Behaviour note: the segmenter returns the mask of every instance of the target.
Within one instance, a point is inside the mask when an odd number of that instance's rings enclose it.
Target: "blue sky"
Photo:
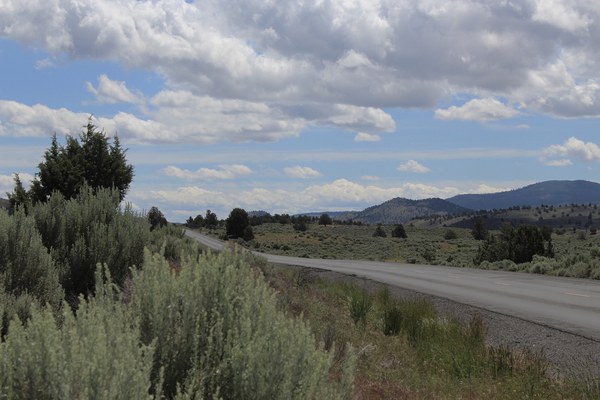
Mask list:
[[[51,0],[30,2],[3,0],[0,9],[0,194],[11,190],[13,173],[31,180],[53,133],[77,136],[90,115],[109,135],[118,134],[136,174],[126,200],[143,211],[157,205],[171,221],[180,221],[210,209],[223,218],[234,206],[275,213],[359,209],[396,197],[421,198],[506,190],[549,179],[581,179],[600,181],[600,3],[594,0],[449,1],[339,0],[306,2],[216,1]]]

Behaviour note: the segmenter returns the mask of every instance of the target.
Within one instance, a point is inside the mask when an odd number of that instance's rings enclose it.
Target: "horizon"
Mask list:
[[[92,114],[94,124],[111,136],[117,133],[136,172],[126,200],[142,211],[157,206],[170,221],[180,222],[210,209],[223,219],[234,207],[287,214],[360,210],[399,197],[415,200],[507,191],[550,180],[596,180],[600,170],[600,40],[600,5],[586,1],[520,1],[503,4],[462,0],[443,2],[420,1],[332,2],[311,4],[250,2],[212,3],[177,0],[151,1],[82,1],[54,0],[34,5],[11,0],[0,11],[0,198],[13,189],[12,174],[19,173],[24,181],[31,180],[54,132],[62,144],[66,135],[77,136]]]

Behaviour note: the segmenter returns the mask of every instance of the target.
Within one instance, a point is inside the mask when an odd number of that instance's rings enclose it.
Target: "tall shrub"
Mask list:
[[[97,189],[96,194],[91,187],[83,187],[76,198],[67,201],[60,193],[55,192],[46,203],[39,203],[31,208],[30,214],[35,218],[37,227],[41,234],[45,246],[50,249],[54,260],[64,268],[62,283],[68,295],[86,294],[94,289],[94,275],[97,263],[102,263],[108,265],[112,277],[117,284],[122,284],[132,266],[141,266],[143,259],[143,250],[150,237],[149,225],[146,219],[135,213],[129,206],[119,207],[119,192],[111,189]]]
[[[7,295],[18,296],[27,293],[35,298],[42,304],[49,303],[55,308],[59,306],[64,294],[59,283],[59,271],[48,251],[44,246],[40,235],[36,228],[35,220],[25,214],[24,210],[18,210],[10,217],[4,210],[0,210],[0,286]]]
[[[178,271],[173,271],[162,257],[147,252],[143,269],[133,273],[133,295],[131,301],[132,312],[139,317],[143,344],[155,343],[153,378],[156,382],[162,367],[164,372],[164,393],[168,397],[178,394],[178,398],[266,398],[271,399],[342,398],[351,390],[353,360],[347,360],[347,370],[340,383],[332,382],[329,376],[333,362],[331,354],[319,349],[307,326],[300,320],[291,320],[277,309],[274,293],[257,273],[251,269],[241,256],[228,253],[203,255],[197,258],[185,257]]]
[[[66,306],[62,319],[62,324],[58,324],[51,311],[33,308],[31,317],[26,326],[16,319],[12,322],[4,342],[0,342],[0,398],[17,399],[148,399],[150,391],[150,371],[153,355],[152,346],[140,345],[138,328],[122,304],[115,301],[106,293],[98,297],[82,300],[76,316]]]

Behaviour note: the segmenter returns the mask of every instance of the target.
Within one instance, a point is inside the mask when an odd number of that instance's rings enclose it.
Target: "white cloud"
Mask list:
[[[555,167],[557,162],[562,166],[567,165],[568,158],[577,158],[583,161],[590,162],[600,162],[600,147],[596,144],[592,142],[585,142],[571,136],[563,145],[552,145],[545,149],[544,154],[544,160],[549,158],[558,157],[562,160],[548,161],[553,162]]]
[[[284,168],[284,172],[288,177],[300,179],[307,179],[319,177],[322,175],[320,172],[310,167],[295,166],[293,167],[288,167]]]
[[[167,166],[162,172],[167,175],[186,180],[215,180],[234,179],[241,176],[247,175],[252,173],[252,170],[248,166],[237,164],[231,165],[222,165],[218,169],[201,168],[195,171],[191,171],[186,169],[182,169],[174,166]]]
[[[132,103],[137,104],[143,102],[143,96],[139,93],[135,93],[128,89],[124,81],[113,81],[104,74],[101,74],[98,79],[98,86],[94,87],[92,83],[88,82],[86,84],[88,91],[94,94],[99,102],[108,104],[121,103]]]
[[[470,120],[484,122],[501,119],[505,119],[514,117],[520,114],[519,111],[505,105],[496,99],[490,98],[486,98],[484,99],[475,99],[471,100],[460,107],[452,106],[447,109],[437,109],[435,112],[435,117],[439,119],[448,120]]]
[[[410,160],[398,166],[398,171],[404,172],[421,173],[425,173],[430,172],[430,169],[421,164],[414,160]]]
[[[414,199],[436,197],[447,198],[460,193],[458,188],[450,186],[437,186],[418,183],[407,183],[394,187],[385,187],[373,185],[362,185],[346,179],[339,179],[329,183],[317,185],[313,185],[295,190],[257,188],[235,191],[220,190],[214,191],[194,186],[181,187],[173,190],[164,190],[140,192],[134,192],[131,196],[137,203],[146,202],[156,202],[167,204],[172,208],[188,208],[204,209],[209,208],[221,215],[226,215],[233,207],[241,207],[247,210],[263,209],[272,212],[298,213],[310,210],[351,209],[362,209],[388,200],[395,197],[405,197]]]
[[[361,132],[358,132],[356,135],[354,140],[358,142],[377,142],[381,140],[381,137],[378,135]]]
[[[45,58],[37,61],[36,61],[35,65],[35,69],[38,70],[46,69],[47,68],[51,68],[55,66],[54,60],[50,58]]]
[[[513,188],[505,187],[491,186],[487,184],[481,184],[476,187],[468,190],[466,193],[475,194],[485,194],[501,192],[507,191],[512,189]]]
[[[560,0],[537,0],[535,6],[535,11],[532,18],[533,21],[542,22],[563,30],[575,32],[577,31],[581,31],[585,32],[592,23],[593,22],[590,17],[583,15],[569,4]]]
[[[13,101],[0,100],[0,134],[4,135],[21,136],[49,136],[53,133],[62,134],[70,134],[81,131],[81,128],[87,121],[89,114],[83,113],[76,113],[63,108],[59,109],[52,109],[44,105],[38,104],[30,106]]]
[[[164,77],[168,86],[211,98],[266,103],[275,116],[285,107],[297,108],[307,104],[322,106],[333,104],[377,110],[399,107],[433,107],[442,99],[458,94],[505,98],[508,104],[520,104],[526,109],[562,116],[600,116],[599,58],[600,9],[595,1],[548,0],[497,2],[478,0],[454,0],[448,4],[432,1],[406,0],[299,2],[265,2],[261,0],[235,0],[224,2],[188,2],[181,0],[132,1],[84,0],[77,1],[57,0],[26,2],[19,0],[4,0],[0,12],[0,31],[4,38],[48,51],[51,57],[56,56],[117,62],[127,67],[154,71]],[[440,110],[440,116],[487,120],[514,117],[516,111],[505,105],[490,103],[493,110],[469,109]],[[343,126],[355,123],[347,112],[340,120],[333,113],[328,121]],[[370,115],[370,123],[382,125],[377,116]],[[307,115],[289,114],[295,118],[310,120]],[[354,131],[369,131],[355,126]]]
[[[571,160],[567,159],[559,159],[555,160],[549,160],[544,162],[545,165],[555,167],[562,167],[569,166],[573,164]]]

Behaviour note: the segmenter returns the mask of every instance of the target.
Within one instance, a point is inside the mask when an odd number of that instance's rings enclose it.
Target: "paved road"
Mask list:
[[[502,313],[584,336],[596,340],[600,340],[600,282],[581,279],[550,277],[541,275],[500,271],[490,271],[451,267],[349,260],[312,259],[274,255],[255,252],[273,263],[318,268],[356,275],[393,285]],[[214,249],[224,249],[224,242],[192,231],[186,230],[187,235]]]

